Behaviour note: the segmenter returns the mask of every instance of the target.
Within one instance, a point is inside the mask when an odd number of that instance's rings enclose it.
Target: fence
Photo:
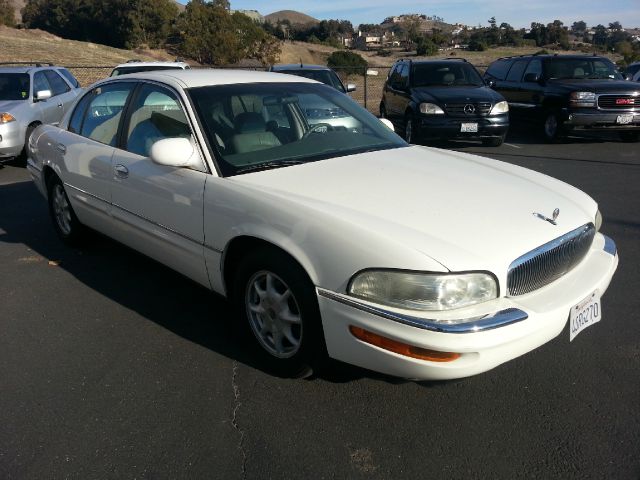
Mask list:
[[[352,98],[373,113],[378,114],[384,84],[391,68],[390,66],[368,66],[368,67],[360,69],[354,73],[345,74],[340,68],[336,68],[340,77],[344,84],[351,83],[356,85],[356,91],[349,93]],[[78,80],[82,86],[86,87],[96,81],[106,77],[111,73],[113,66],[92,66],[71,65],[66,66],[74,75]],[[235,68],[260,71],[267,69],[262,67],[223,67],[226,68]],[[483,69],[480,65],[479,69]]]

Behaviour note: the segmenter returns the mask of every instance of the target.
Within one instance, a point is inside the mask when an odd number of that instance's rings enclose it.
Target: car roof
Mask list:
[[[497,59],[499,60],[524,59],[534,58],[547,59],[604,59],[602,58],[609,60],[605,57],[597,55],[593,55],[587,54],[588,55],[569,54],[565,55],[557,54],[532,54],[526,55],[504,57]]]
[[[301,77],[271,72],[227,69],[199,69],[177,70],[162,70],[128,74],[110,78],[104,82],[132,79],[150,80],[165,83],[184,88],[189,88],[218,85],[260,83],[320,83],[315,81]]]
[[[272,71],[289,70],[331,70],[329,67],[320,65],[298,64],[280,64],[278,65],[273,65],[271,68]]]
[[[30,72],[51,69],[61,69],[65,67],[61,67],[50,65],[52,66],[42,66],[38,67],[34,66],[24,66],[4,67],[0,67],[0,73],[28,73]]]
[[[181,67],[188,66],[188,64],[184,62],[160,61],[151,61],[147,62],[139,61],[132,61],[120,64],[113,68],[133,67],[132,68],[143,66],[143,67],[148,66],[177,66]]]

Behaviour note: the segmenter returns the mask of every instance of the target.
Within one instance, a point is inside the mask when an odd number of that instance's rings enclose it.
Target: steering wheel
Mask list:
[[[334,129],[333,125],[332,125],[328,123],[319,123],[310,127],[308,131],[304,133],[301,139],[305,139],[306,138],[313,133],[323,133],[323,134],[329,131],[333,131]]]

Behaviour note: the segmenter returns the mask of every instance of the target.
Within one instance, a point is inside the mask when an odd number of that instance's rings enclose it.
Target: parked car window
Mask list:
[[[202,129],[217,152],[218,166],[224,175],[234,175],[286,162],[304,163],[334,157],[407,146],[405,142],[392,132],[377,119],[353,102],[350,98],[328,86],[308,83],[257,83],[252,84],[222,85],[192,88],[188,90],[195,106]],[[235,103],[245,104],[246,109],[235,113],[231,106]],[[279,122],[272,123],[271,115],[288,119],[281,126]],[[222,112],[226,116],[223,123],[218,115]],[[250,103],[238,100],[253,98]]]
[[[176,97],[170,91],[155,85],[145,84],[140,90],[132,106],[125,148],[130,152],[143,156],[148,156],[152,145],[159,140],[166,138],[178,137],[189,138],[191,133],[188,121]]]
[[[522,79],[523,73],[527,64],[527,60],[517,60],[513,65],[509,71],[508,75],[506,80],[512,82],[518,82]]]
[[[529,64],[526,69],[524,75],[531,74],[535,74],[539,77],[541,77],[542,73],[542,62],[538,59],[533,59]]]
[[[50,84],[52,88],[52,96],[55,96],[63,94],[71,90],[68,84],[61,78],[59,74],[52,70],[46,70],[44,73]]]
[[[407,64],[403,64],[401,69],[399,73],[399,77],[398,82],[400,87],[405,87],[408,85],[409,77],[409,67]]]
[[[114,83],[101,86],[94,89],[89,95],[91,99],[83,120],[81,130],[81,135],[111,146],[115,146],[117,142],[117,133],[121,115],[127,100],[135,84],[131,83]]]
[[[0,76],[0,101],[25,100],[29,98],[30,79],[28,74],[18,73],[2,73]]]
[[[401,68],[401,64],[396,64],[391,70],[388,79],[389,77],[389,83],[392,84],[396,83],[398,78],[399,72]]]
[[[545,60],[545,79],[622,79],[621,75],[612,63],[598,58],[569,58],[556,57]]]
[[[73,113],[69,122],[68,130],[73,133],[77,133],[80,134],[81,130],[82,122],[85,116],[85,112],[88,105],[90,101],[94,98],[91,93],[84,96],[77,105]]]
[[[47,90],[53,92],[52,88],[43,71],[39,71],[34,74],[34,97],[37,92]]]
[[[60,68],[56,70],[67,79],[75,89],[80,87],[80,85],[78,81],[73,75],[70,71],[65,68]]]
[[[278,73],[289,74],[303,77],[321,82],[334,88],[346,94],[346,90],[336,73],[330,70],[298,69],[300,70],[278,70]]]
[[[506,77],[512,62],[511,60],[505,59],[501,59],[503,60],[498,60],[492,63],[487,70],[486,74],[498,80],[505,80]]]
[[[417,64],[413,66],[412,80],[411,83],[413,87],[428,86],[482,86],[483,82],[481,77],[471,65],[462,62],[458,63],[454,63],[448,62],[447,64],[434,62],[428,63]]]

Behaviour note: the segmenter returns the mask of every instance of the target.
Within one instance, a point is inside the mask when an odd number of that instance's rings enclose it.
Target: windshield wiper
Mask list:
[[[237,174],[267,170],[305,163],[305,162],[298,160],[279,160],[277,161],[273,161],[257,164],[251,165],[238,169],[236,173]]]

